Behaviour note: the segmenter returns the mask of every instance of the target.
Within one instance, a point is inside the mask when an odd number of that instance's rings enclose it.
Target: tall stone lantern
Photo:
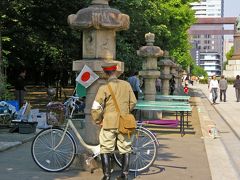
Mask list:
[[[158,47],[153,45],[155,41],[155,35],[152,33],[146,33],[145,36],[146,46],[142,46],[137,52],[138,56],[144,57],[145,58],[143,62],[142,69],[143,70],[138,73],[144,78],[144,99],[147,100],[155,100],[156,92],[155,84],[156,78],[158,78],[160,75],[160,71],[158,71],[157,66],[157,58],[163,55],[163,51]]]
[[[171,68],[174,64],[169,58],[169,54],[166,50],[164,53],[164,59],[160,60],[159,63],[159,64],[161,68],[161,76],[160,76],[162,83],[162,88],[161,90],[163,95],[169,95],[169,80],[170,80],[172,76],[171,72]]]
[[[98,140],[99,128],[92,120],[90,112],[92,104],[99,86],[106,82],[103,78],[103,72],[101,66],[104,63],[112,63],[114,62],[118,64],[118,68],[119,76],[124,70],[124,66],[123,62],[117,61],[115,60],[116,56],[116,31],[125,30],[129,29],[129,16],[125,14],[122,14],[119,10],[111,8],[108,3],[109,0],[92,0],[92,1],[89,7],[79,10],[76,14],[72,14],[68,16],[68,22],[71,28],[81,30],[83,33],[83,55],[82,60],[77,60],[73,62],[73,71],[79,72],[83,68],[84,64],[88,66],[101,77],[89,87],[87,89],[86,103],[85,114],[85,128],[80,131],[85,141],[90,144],[98,144]]]

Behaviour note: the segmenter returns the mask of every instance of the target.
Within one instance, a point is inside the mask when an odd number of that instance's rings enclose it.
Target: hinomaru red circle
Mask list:
[[[81,80],[84,81],[88,81],[90,77],[90,73],[88,72],[84,72],[81,77]]]

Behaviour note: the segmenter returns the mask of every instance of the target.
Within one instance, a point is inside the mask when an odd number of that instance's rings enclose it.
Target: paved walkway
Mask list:
[[[208,99],[208,94],[207,85],[198,84],[190,87],[192,90],[195,97],[196,104],[200,122],[200,126],[203,134],[202,137],[205,145],[209,167],[205,168],[210,168],[211,174],[213,180],[230,180],[240,179],[240,158],[239,154],[240,146],[239,140],[240,142],[240,123],[239,119],[240,115],[239,106],[240,108],[240,103],[236,103],[234,88],[230,85],[227,92],[227,102],[217,102],[220,104],[212,105]],[[22,134],[14,133],[9,136],[6,130],[0,129],[0,151],[4,151],[9,148],[14,147],[30,140],[33,138],[34,134]],[[171,141],[176,145],[172,144],[171,148],[179,149],[186,145],[184,142],[189,141],[190,146],[192,138],[188,139],[185,137],[176,144],[174,141]],[[215,126],[218,131],[218,136],[214,140],[209,134],[209,129]],[[193,158],[188,158],[190,159],[185,159],[186,164],[200,164],[202,163]],[[199,167],[191,171],[195,171],[201,176],[205,171],[201,172]],[[191,148],[193,148],[197,145],[193,144]],[[170,167],[166,162],[166,168]],[[199,176],[199,178],[193,177],[193,179],[201,179]],[[198,150],[201,151],[205,151],[204,147],[203,149]],[[202,144],[200,140],[198,144]]]
[[[195,90],[199,89],[203,92],[201,102],[198,107],[199,115],[203,133],[204,135],[204,140],[207,153],[212,176],[212,180],[226,180],[230,179],[239,180],[240,178],[240,159],[239,155],[240,145],[240,137],[239,139],[240,131],[240,123],[239,119],[240,115],[240,104],[236,102],[235,91],[232,85],[229,85],[227,92],[227,102],[219,102],[219,97],[216,105],[212,105],[208,98],[209,92],[207,85],[199,84],[193,87]],[[208,134],[211,127],[216,127],[218,133],[218,137],[214,139],[210,138]]]

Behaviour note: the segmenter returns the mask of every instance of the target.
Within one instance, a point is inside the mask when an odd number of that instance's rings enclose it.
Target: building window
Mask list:
[[[208,40],[204,40],[204,44],[210,44],[210,41]]]
[[[205,33],[204,38],[210,38],[211,36],[212,35],[206,34]]]

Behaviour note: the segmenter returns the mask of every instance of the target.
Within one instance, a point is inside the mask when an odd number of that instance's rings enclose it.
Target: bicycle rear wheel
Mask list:
[[[31,153],[34,160],[37,165],[41,168],[47,171],[52,172],[56,172],[61,171],[65,169],[70,166],[73,161],[75,157],[76,151],[76,145],[74,140],[69,132],[66,132],[66,133],[61,144],[57,147],[56,147],[59,143],[62,137],[64,132],[62,129],[56,128],[50,128],[42,131],[38,134],[37,134],[32,143],[31,149]]]
[[[157,156],[158,143],[156,142],[156,138],[148,130],[143,127],[137,127],[136,131],[135,132],[132,136],[132,146],[133,150],[130,156],[130,160],[129,169],[130,172],[140,172],[145,170],[149,168],[154,162]],[[118,165],[121,166],[122,164],[121,159],[121,155],[115,152],[114,157],[114,158]]]

